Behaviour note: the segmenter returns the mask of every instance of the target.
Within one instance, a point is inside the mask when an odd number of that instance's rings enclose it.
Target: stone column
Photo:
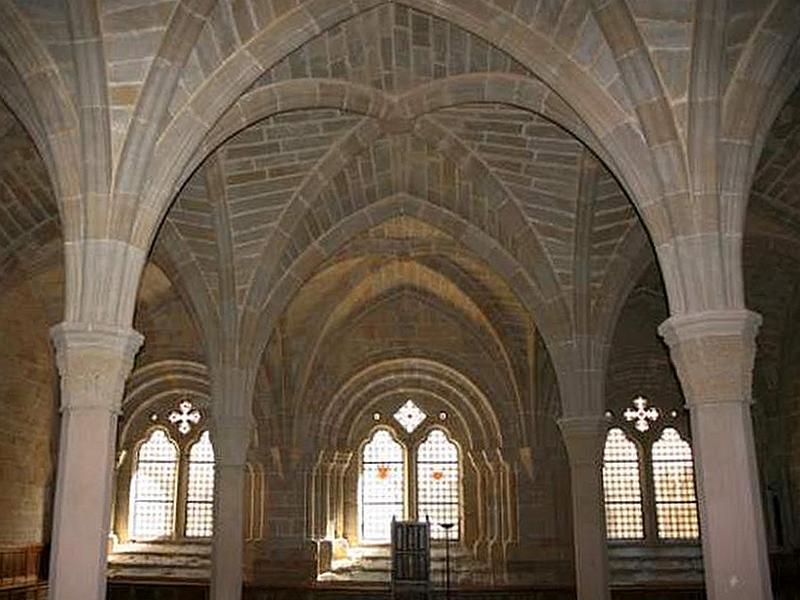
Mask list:
[[[330,492],[334,495],[332,502],[333,516],[332,514],[334,538],[342,538],[347,536],[348,532],[346,528],[348,504],[347,499],[349,488],[348,490],[346,475],[352,459],[353,453],[337,451],[334,456],[333,476],[334,480],[331,486]],[[358,521],[355,512],[349,520],[352,525]]]
[[[276,582],[283,584],[306,584],[314,581],[317,575],[318,564],[317,543],[308,536],[307,525],[307,485],[311,466],[303,449],[290,447],[271,447],[272,460],[266,466],[267,532],[264,543],[258,546],[254,570],[257,574],[257,583],[270,585]]]
[[[610,599],[603,488],[602,483],[602,460],[607,424],[604,417],[564,417],[558,421],[569,457],[571,479],[571,490],[573,509],[573,531],[577,596],[578,600],[606,600]]]
[[[764,522],[750,406],[756,335],[761,319],[759,315],[745,310],[713,311],[670,318],[658,328],[668,345],[690,410],[707,595],[710,600],[767,600],[772,598]]]
[[[321,515],[319,533],[322,538],[331,539],[335,537],[336,533],[336,524],[337,517],[336,510],[338,507],[335,496],[336,489],[335,468],[336,464],[330,456],[326,456],[326,460],[321,466],[320,470],[321,484]]]
[[[49,577],[49,599],[54,600],[103,600],[106,595],[106,566],[117,422],[123,395],[124,383],[132,367],[134,357],[143,340],[142,336],[131,329],[104,327],[64,322],[51,330],[61,381],[61,427]]]
[[[241,597],[243,581],[244,563],[244,494],[246,467],[246,458],[251,436],[251,424],[249,419],[217,416],[212,424],[212,441],[215,449],[214,526],[212,541],[211,590],[211,600],[234,600]]]
[[[475,491],[474,495],[475,509],[475,537],[471,546],[473,553],[478,560],[482,561],[486,561],[486,524],[485,483],[481,466],[482,459],[480,453],[469,450],[466,453],[466,457],[474,475],[474,485]]]

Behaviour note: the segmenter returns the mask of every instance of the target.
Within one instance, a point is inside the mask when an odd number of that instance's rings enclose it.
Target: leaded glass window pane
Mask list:
[[[688,443],[681,438],[679,433],[674,428],[664,428],[660,438],[652,447],[652,456],[658,535],[664,539],[695,539],[699,537],[699,529],[693,469],[692,452]]]
[[[608,431],[604,450],[603,475],[607,535],[608,539],[642,539],[644,534],[638,448],[620,428],[614,428]]]
[[[207,430],[192,447],[189,454],[185,536],[190,537],[207,537],[212,535],[213,531],[214,463],[214,451]]]
[[[449,534],[450,539],[460,539],[460,469],[458,447],[450,441],[442,430],[433,429],[417,449],[417,485],[418,519],[430,518],[431,524],[431,538],[436,539],[445,539],[445,530],[438,525],[441,523],[455,523]]]
[[[175,497],[178,461],[178,450],[163,429],[155,429],[147,440],[140,446],[137,456],[136,469],[131,481],[132,535],[133,539],[152,539],[172,535],[174,526]]]
[[[391,518],[404,519],[405,481],[405,453],[403,448],[386,429],[378,429],[370,441],[363,447],[360,481],[359,507],[361,528],[361,539],[365,541],[380,542],[390,541]]]

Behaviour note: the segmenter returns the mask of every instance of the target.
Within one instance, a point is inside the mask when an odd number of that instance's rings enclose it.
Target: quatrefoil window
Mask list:
[[[172,411],[168,416],[170,423],[177,424],[178,431],[183,435],[189,434],[193,426],[199,423],[202,417],[200,411],[195,408],[191,401],[184,400],[179,403],[178,410]]]
[[[648,407],[648,400],[640,396],[633,400],[633,404],[635,408],[628,408],[623,413],[626,420],[630,422],[635,421],[635,428],[641,432],[645,432],[649,430],[650,426],[650,421],[656,421],[659,416],[659,411],[654,407]]]

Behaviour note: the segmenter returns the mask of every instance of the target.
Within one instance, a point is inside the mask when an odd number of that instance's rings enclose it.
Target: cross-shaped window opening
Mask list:
[[[193,425],[198,424],[202,417],[200,411],[195,408],[191,401],[187,400],[180,401],[178,409],[171,412],[168,416],[170,423],[177,424],[178,431],[183,435],[188,434],[191,430]]]
[[[648,407],[648,400],[640,396],[633,400],[633,404],[635,408],[629,408],[624,411],[624,416],[627,421],[636,421],[635,428],[641,432],[645,432],[649,430],[650,426],[650,421],[656,421],[659,416],[658,410],[654,407]]]

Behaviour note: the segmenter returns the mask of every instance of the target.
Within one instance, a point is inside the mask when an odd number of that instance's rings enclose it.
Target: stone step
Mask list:
[[[693,545],[666,545],[653,547],[640,547],[632,546],[609,548],[609,566],[611,582],[615,584],[626,585],[653,583],[676,585],[681,584],[701,584],[703,580],[703,565],[700,547]]]
[[[211,547],[210,543],[171,543],[153,542],[149,543],[145,542],[133,542],[122,544],[116,544],[110,555],[131,554],[138,554],[145,553],[157,555],[170,555],[177,554],[200,555],[210,556],[211,552]]]
[[[379,582],[388,583],[391,578],[391,551],[389,545],[365,545],[350,548],[348,558],[334,560],[330,571],[320,576],[320,581],[349,582]],[[480,584],[491,582],[491,573],[488,567],[476,561],[472,553],[462,546],[455,545],[450,548],[450,564],[451,582],[456,583]],[[431,581],[436,582],[444,582],[447,550],[442,544],[436,544],[431,550]]]
[[[203,543],[176,544],[172,543],[130,543],[116,545],[109,555],[107,572],[110,579],[159,580],[163,579],[209,581],[211,566],[211,544]]]

